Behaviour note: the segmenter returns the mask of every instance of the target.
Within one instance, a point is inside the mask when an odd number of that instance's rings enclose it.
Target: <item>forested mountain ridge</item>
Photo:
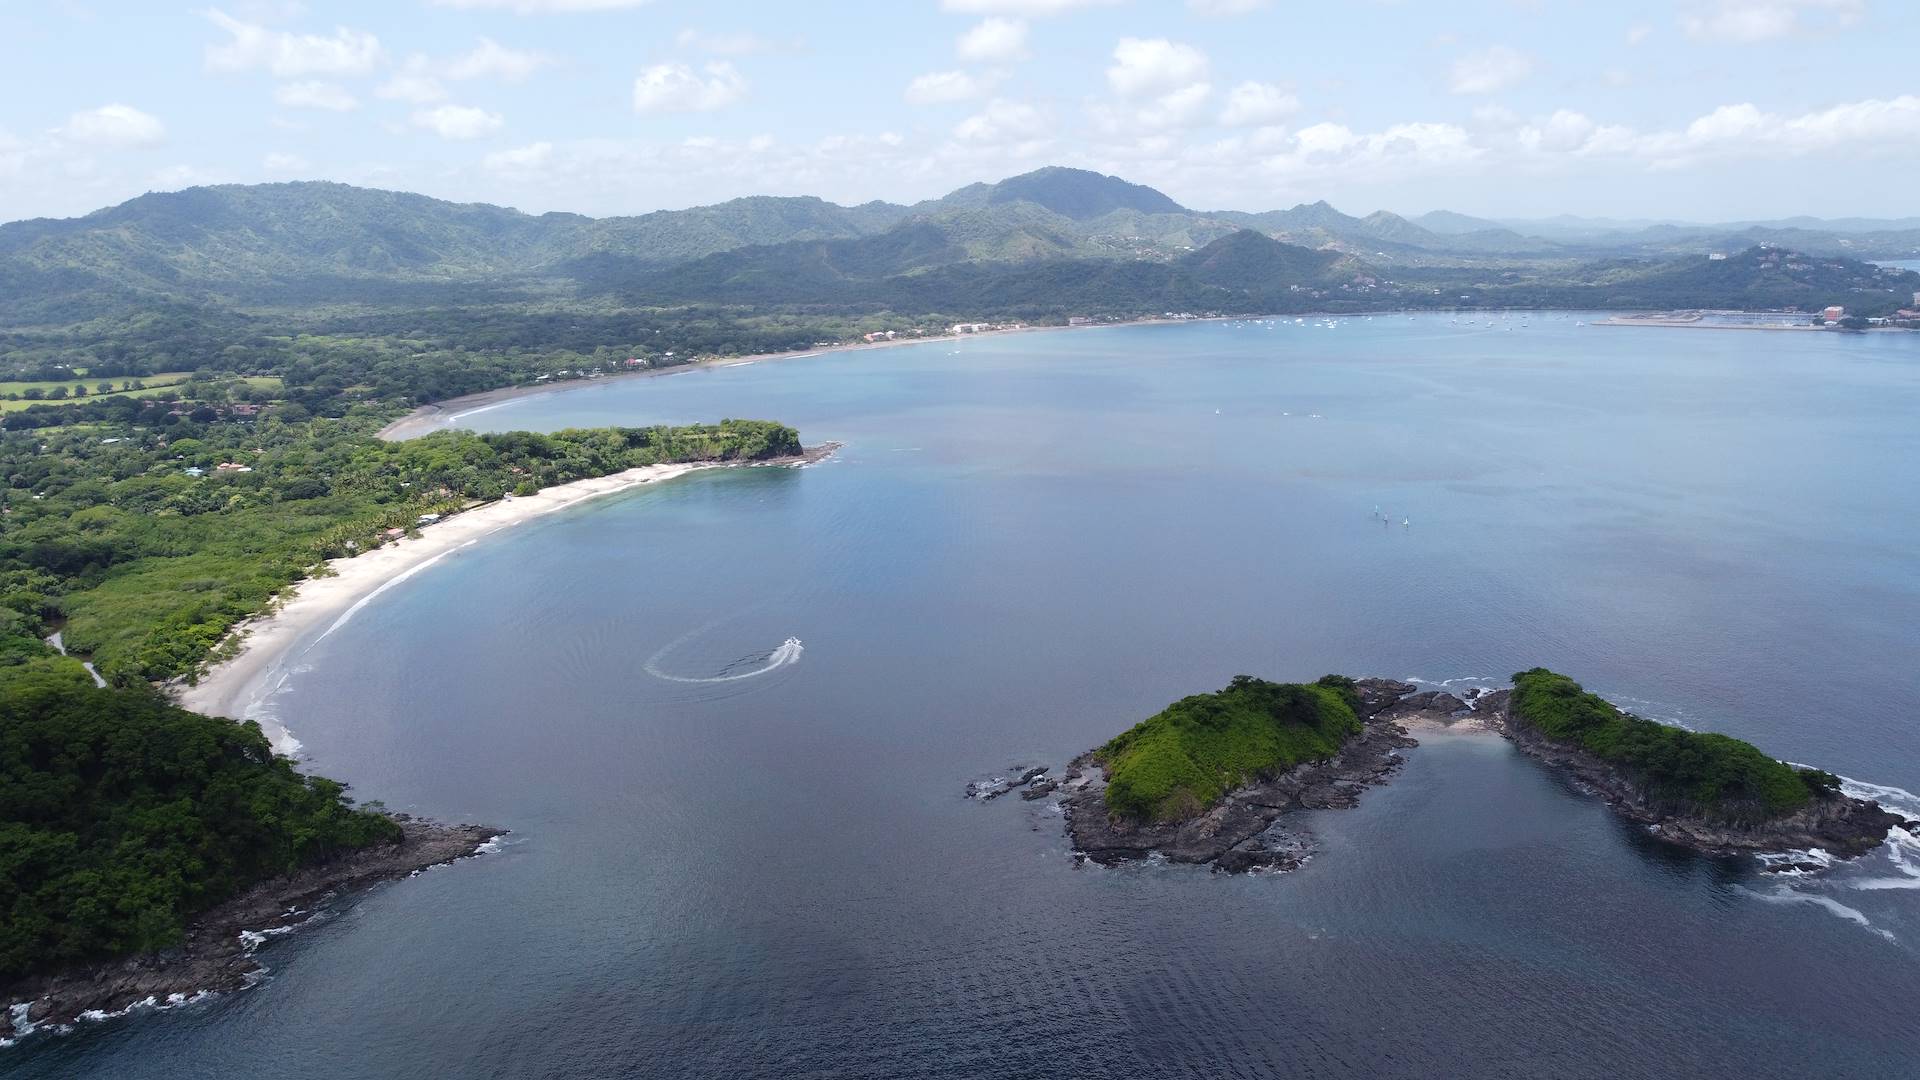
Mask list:
[[[809,197],[750,197],[690,209],[597,219],[569,213],[526,214],[512,209],[320,182],[214,186],[145,195],[76,219],[21,221],[0,225],[0,326],[61,326],[171,304],[199,311],[301,305],[409,306],[508,301],[555,302],[653,275],[647,293],[691,298],[684,280],[715,279],[727,265],[771,267],[773,277],[795,280],[808,303],[849,303],[837,279],[875,276],[839,265],[829,274],[836,287],[823,289],[821,260],[871,262],[871,253],[912,249],[920,254],[891,274],[979,264],[1033,264],[1102,259],[1173,262],[1248,228],[1287,244],[1329,251],[1382,274],[1442,271],[1459,280],[1487,270],[1561,273],[1597,258],[1652,260],[1682,252],[1701,256],[1724,241],[1783,243],[1816,254],[1844,254],[1899,243],[1903,232],[1826,232],[1797,226],[1757,225],[1719,235],[1707,227],[1656,226],[1602,243],[1587,235],[1562,241],[1521,234],[1489,221],[1438,212],[1413,220],[1382,210],[1360,219],[1323,201],[1259,213],[1191,210],[1151,188],[1084,170],[1049,167],[909,206],[877,202],[848,207]],[[939,309],[964,313],[966,290]],[[889,304],[888,294],[860,298],[870,307]],[[979,272],[959,268],[948,277],[971,281]]]

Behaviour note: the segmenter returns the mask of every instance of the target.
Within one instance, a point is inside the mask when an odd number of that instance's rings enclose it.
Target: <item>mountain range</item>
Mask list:
[[[1191,210],[1151,187],[1083,170],[1050,167],[910,205],[875,202],[846,207],[812,197],[750,197],[691,209],[598,219],[567,213],[540,214],[324,182],[216,186],[149,194],[80,218],[0,224],[0,326],[65,326],[175,303],[196,310],[469,305],[493,301],[570,303],[593,297],[629,305],[732,304],[800,307],[1039,313],[1105,296],[1104,311],[1160,305],[1246,311],[1283,300],[1288,311],[1306,299],[1346,303],[1484,294],[1530,303],[1522,287],[1550,282],[1614,283],[1664,260],[1694,260],[1762,245],[1788,247],[1818,258],[1920,255],[1920,221],[1823,223],[1808,219],[1720,226],[1557,219],[1523,231],[1512,223],[1440,211],[1409,219],[1383,210],[1356,218],[1323,201],[1260,212]],[[1821,287],[1844,292],[1874,282],[1852,270]],[[1643,301],[1629,288],[1608,298]]]

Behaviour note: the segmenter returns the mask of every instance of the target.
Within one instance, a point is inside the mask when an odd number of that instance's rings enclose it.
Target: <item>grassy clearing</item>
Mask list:
[[[135,380],[130,377],[94,380],[81,378],[57,381],[0,381],[0,413],[17,412],[36,405],[65,406],[111,397],[146,398],[179,387],[191,378],[192,372],[171,372],[142,377],[138,381],[144,384],[140,389],[121,390],[117,388]],[[100,393],[97,386],[104,382],[111,383],[116,389],[110,393]],[[58,399],[49,399],[44,396],[63,390],[68,396]],[[261,377],[269,380],[273,389],[278,389],[279,379],[275,377]],[[36,400],[27,399],[24,395],[37,391],[42,397]],[[86,395],[74,396],[76,387],[85,387]],[[250,377],[247,381],[251,386],[254,380]]]

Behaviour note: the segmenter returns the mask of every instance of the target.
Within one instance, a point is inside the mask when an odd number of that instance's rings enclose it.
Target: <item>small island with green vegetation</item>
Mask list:
[[[1072,762],[1059,788],[1069,831],[1079,854],[1107,865],[1158,855],[1176,862],[1208,863],[1225,870],[1291,869],[1312,850],[1309,839],[1280,820],[1291,809],[1352,807],[1365,787],[1383,782],[1402,764],[1397,750],[1416,745],[1398,725],[1378,719],[1410,686],[1330,675],[1310,684],[1276,683],[1241,675],[1217,692],[1187,696]]]
[[[1386,782],[1403,762],[1398,751],[1417,745],[1408,729],[1443,728],[1496,732],[1664,840],[1714,855],[1820,849],[1846,858],[1878,847],[1893,827],[1920,828],[1870,801],[1846,796],[1834,774],[1777,761],[1741,739],[1664,725],[1623,712],[1565,676],[1538,668],[1515,675],[1513,688],[1473,694],[1467,700],[1388,679],[1327,676],[1309,684],[1276,683],[1241,675],[1220,691],[1183,698],[1072,762],[1059,783],[1024,774],[1030,792],[1057,793],[1077,855],[1106,865],[1154,857],[1229,870],[1294,869],[1315,849],[1295,810],[1353,807],[1365,788]]]
[[[1503,731],[1522,751],[1557,768],[1605,800],[1619,814],[1650,827],[1658,836],[1697,850],[1719,853],[1772,852],[1818,848],[1843,857],[1855,857],[1878,846],[1902,819],[1870,801],[1843,795],[1838,777],[1823,770],[1797,767],[1769,757],[1750,743],[1721,734],[1690,731],[1623,712],[1568,677],[1541,668],[1515,674],[1513,690],[1488,702]]]

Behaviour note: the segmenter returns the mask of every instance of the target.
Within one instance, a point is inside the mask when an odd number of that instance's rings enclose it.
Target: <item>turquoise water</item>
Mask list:
[[[0,1072],[22,1076],[1552,1076],[1900,1077],[1920,1058],[1920,851],[1887,848],[1822,880],[1789,881],[1661,849],[1493,738],[1427,736],[1400,779],[1351,810],[1312,816],[1325,850],[1297,874],[1230,878],[1179,867],[1076,868],[1047,804],[962,800],[963,784],[1018,762],[1059,763],[1169,701],[1244,672],[1294,679],[1331,671],[1491,683],[1543,663],[1652,716],[1752,738],[1769,751],[1879,785],[1920,791],[1920,508],[1920,338],[1593,327],[1582,314],[1136,327],[984,338],[626,380],[512,403],[465,418],[497,429],[769,416],[847,448],[810,469],[712,471],[528,523],[407,580],[307,652],[273,709],[304,743],[310,764],[399,809],[514,828],[504,851],[379,890],[263,951],[274,974],[254,991],[169,1012],[110,1021],[8,1051]]]

